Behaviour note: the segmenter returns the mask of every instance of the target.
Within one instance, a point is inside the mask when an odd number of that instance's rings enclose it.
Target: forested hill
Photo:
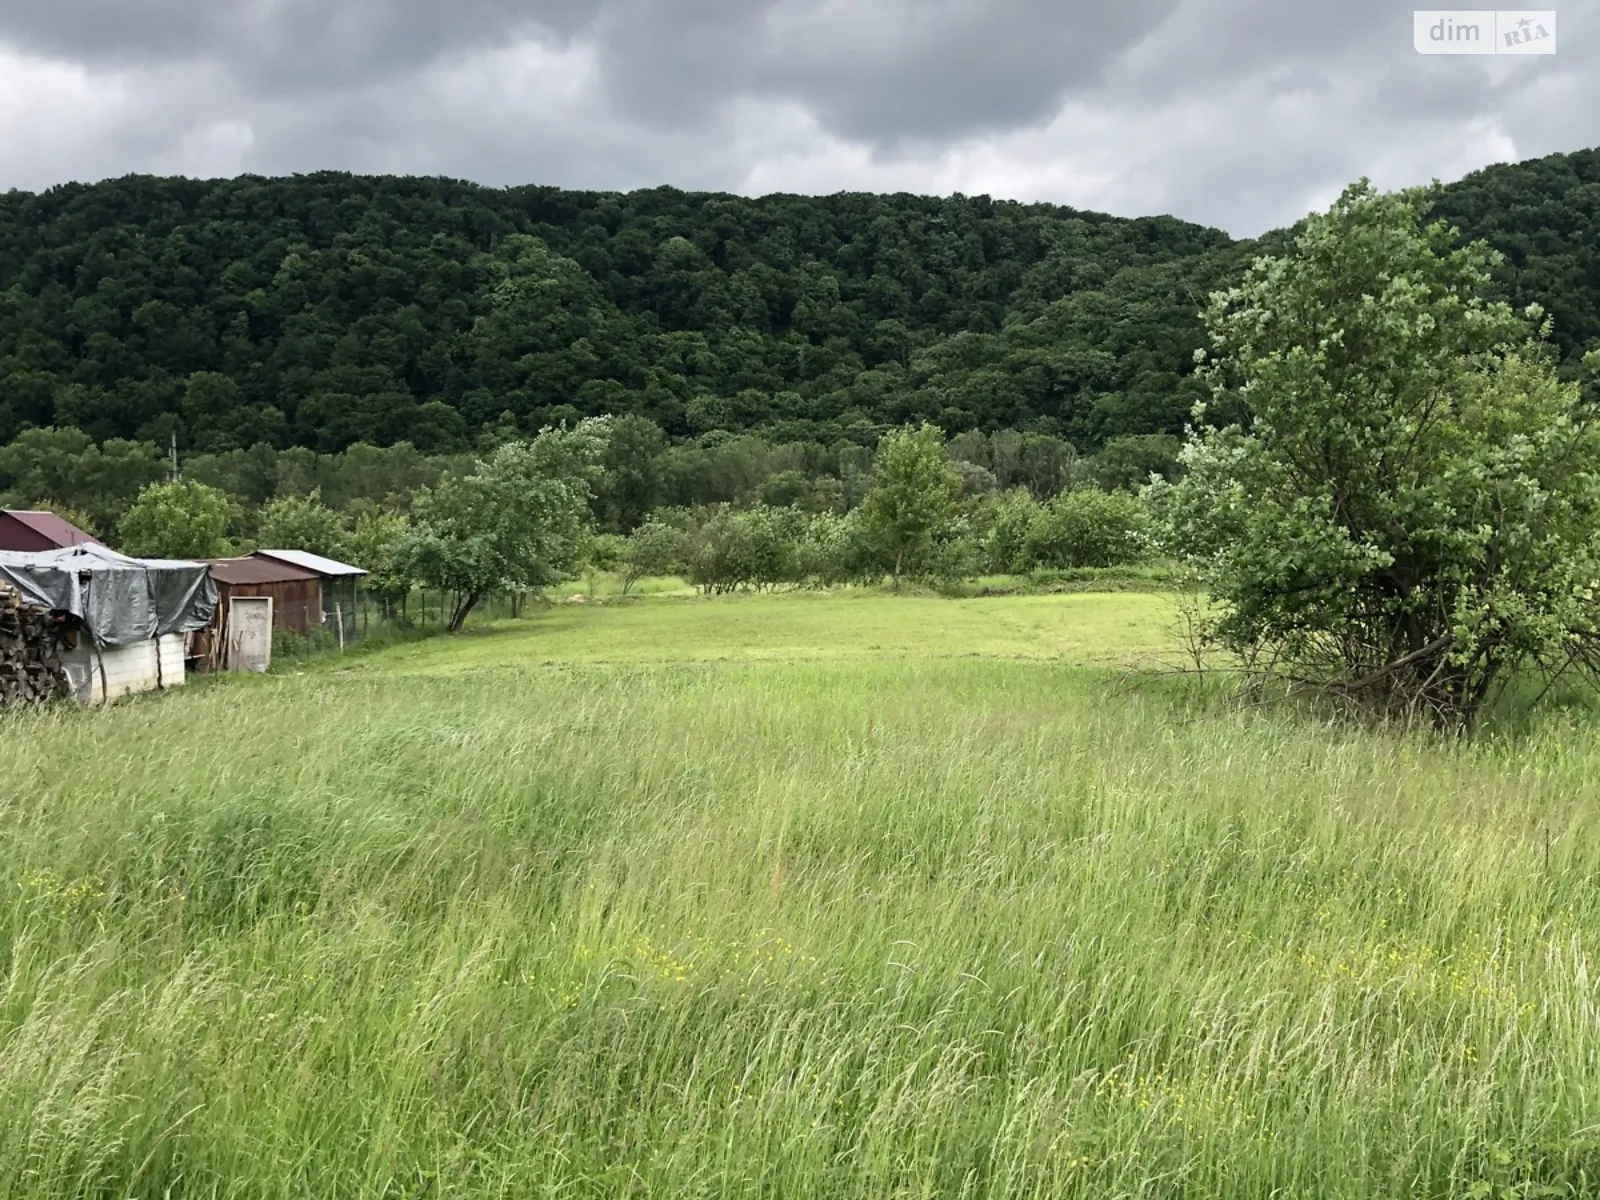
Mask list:
[[[1466,236],[1484,239],[1507,256],[1499,277],[1508,296],[1520,306],[1537,301],[1553,314],[1556,338],[1567,358],[1600,344],[1600,148],[1484,169],[1446,187],[1436,213],[1461,228]]]
[[[497,190],[444,180],[326,176],[215,182],[135,178],[0,199],[0,440],[26,423],[74,425],[93,435],[164,440],[174,416],[189,447],[202,451],[265,440],[324,449],[409,438],[425,451],[450,450],[508,411],[524,430],[576,413],[641,413],[674,434],[760,427],[779,438],[824,438],[927,416],[952,430],[1046,424],[1082,443],[1178,422],[1190,403],[1178,387],[1197,337],[1194,306],[1232,262],[1226,235],[1169,219],[1127,220],[985,199],[863,196],[743,198],[657,190],[621,195],[528,188]]]
[[[1256,247],[1172,218],[1121,219],[1049,205],[872,195],[738,197],[661,189],[624,194],[489,188],[445,180],[325,175],[204,181],[141,177],[0,196],[0,444],[28,426],[75,426],[97,439],[136,438],[208,453],[265,442],[337,451],[351,444],[410,441],[427,453],[468,448],[482,428],[513,420],[523,431],[578,414],[640,413],[675,435],[759,428],[772,440],[870,441],[883,426],[927,417],[949,430],[1017,428],[1060,434],[1088,452],[1114,436],[1178,430],[1194,399],[1188,380],[1203,296],[1234,277]],[[1443,213],[1508,252],[1505,288],[1520,301],[1538,299],[1554,312],[1565,350],[1600,339],[1600,153],[1590,151],[1485,171],[1447,189]]]

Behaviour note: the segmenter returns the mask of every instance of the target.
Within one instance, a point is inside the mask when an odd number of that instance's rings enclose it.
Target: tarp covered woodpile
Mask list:
[[[71,696],[72,688],[62,660],[62,653],[76,647],[78,639],[77,623],[71,616],[53,612],[44,606],[27,603],[15,588],[0,582],[0,708],[42,703]]]
[[[194,632],[209,624],[218,603],[218,590],[205,563],[131,558],[99,545],[85,544],[57,550],[34,553],[0,552],[0,582],[14,587],[27,602],[78,617],[99,646],[133,645],[167,634]]]

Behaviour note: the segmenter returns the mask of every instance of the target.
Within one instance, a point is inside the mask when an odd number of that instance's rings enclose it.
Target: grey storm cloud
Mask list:
[[[877,0],[850,4],[816,0],[543,0],[533,5],[503,0],[250,0],[234,4],[209,0],[6,0],[0,7],[0,34],[26,50],[108,64],[209,60],[224,63],[246,84],[262,89],[336,87],[398,77],[448,53],[495,45],[517,35],[544,35],[559,44],[586,34],[598,48],[609,92],[624,111],[654,124],[701,117],[731,95],[749,93],[789,97],[810,107],[831,130],[874,140],[945,137],[1039,120],[1050,112],[1064,91],[1096,81],[1105,66],[1177,8],[1178,0],[1128,0],[1096,6],[1064,4],[1057,0]]]
[[[530,28],[558,38],[570,37],[598,16],[597,0],[545,0],[534,7],[500,0],[412,0],[400,4],[377,0],[48,0],[5,0],[0,5],[0,35],[23,49],[100,64],[147,64],[200,59],[224,63],[244,81],[258,87],[337,87],[368,79],[398,76],[451,52],[495,43]]]
[[[1171,212],[1245,234],[1294,219],[1362,173],[1389,187],[1457,175],[1490,162],[1600,144],[1600,0],[1576,0],[1560,7],[1560,53],[1540,60],[1418,56],[1411,47],[1411,10],[1383,0],[437,0],[0,0],[0,189],[145,170],[204,174],[340,169],[454,175],[490,182],[624,188],[660,184],[741,191],[863,189],[985,192],[1124,212]]]
[[[947,137],[1038,122],[1053,112],[1064,92],[1097,84],[1107,66],[1174,11],[1179,0],[1127,0],[1099,5],[1065,4],[1057,0],[884,0],[871,4],[768,2],[709,0],[670,5],[637,1],[606,8],[597,24],[615,91],[630,108],[654,115],[700,111],[719,97],[739,92],[783,95],[804,103],[831,131],[876,142]]]

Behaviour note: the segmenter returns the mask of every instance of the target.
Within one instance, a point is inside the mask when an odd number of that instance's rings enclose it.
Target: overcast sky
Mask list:
[[[1412,8],[1370,0],[884,0],[0,0],[0,191],[143,172],[210,176],[336,169],[459,176],[487,183],[625,189],[662,184],[746,193],[902,190],[1048,200],[1125,215],[1168,212],[1246,236],[1294,220],[1364,173],[1387,187],[1457,177],[1481,165],[1600,145],[1600,0],[1574,0],[1560,7],[1555,56],[1419,56],[1412,47]]]

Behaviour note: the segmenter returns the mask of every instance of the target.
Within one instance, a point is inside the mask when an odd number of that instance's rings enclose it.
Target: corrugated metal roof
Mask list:
[[[61,548],[87,543],[99,544],[95,538],[54,513],[43,511],[21,510],[3,510],[5,514]]]
[[[344,577],[363,576],[369,574],[366,570],[309,552],[293,550],[257,550],[256,556],[274,559],[304,568],[324,577]]]
[[[219,582],[230,585],[253,585],[283,582],[302,582],[322,578],[318,573],[290,563],[266,557],[247,557],[241,558],[208,560],[213,578]]]

